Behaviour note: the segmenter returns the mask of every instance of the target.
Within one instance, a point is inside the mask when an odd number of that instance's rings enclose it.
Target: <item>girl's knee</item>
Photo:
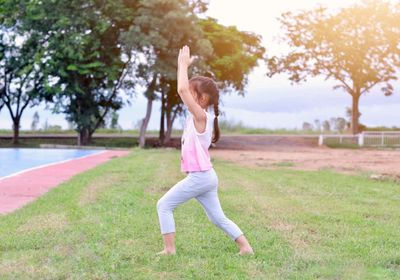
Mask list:
[[[157,211],[171,211],[174,209],[174,205],[173,207],[170,202],[164,199],[166,198],[163,197],[161,198],[157,201]]]
[[[163,199],[161,197],[157,202],[156,209],[157,207],[157,211],[159,211],[166,208],[165,205],[165,203]]]

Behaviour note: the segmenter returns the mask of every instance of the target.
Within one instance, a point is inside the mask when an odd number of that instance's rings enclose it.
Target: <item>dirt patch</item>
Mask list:
[[[43,230],[48,229],[61,229],[65,228],[68,224],[68,221],[65,215],[66,214],[43,214],[45,215],[40,215],[32,217],[29,221],[22,225],[18,227],[17,232],[21,233],[34,232]]]
[[[218,142],[218,146],[210,150],[211,156],[245,166],[252,167],[259,167],[271,169],[284,168],[302,170],[320,170],[327,169],[347,174],[358,174],[361,172],[368,172],[374,174],[383,174],[390,177],[400,179],[400,150],[357,149],[349,149],[331,148],[324,146],[319,146],[315,143],[315,139],[309,138],[290,136],[274,136],[254,137],[248,136],[246,137],[238,137]]]
[[[166,192],[173,186],[160,186],[152,185],[154,186],[147,187],[145,190],[146,193],[157,194],[167,193]]]
[[[69,257],[73,256],[74,252],[75,252],[73,247],[71,245],[65,244],[58,244],[53,248],[54,252],[57,252],[57,255],[64,257]]]
[[[266,148],[266,147],[278,149],[284,147],[312,147],[317,146],[318,142],[318,136],[308,135],[230,135],[226,136],[222,136],[216,145],[217,150],[218,149],[233,150],[231,149],[240,150],[262,150]]]
[[[20,273],[22,272],[27,274],[25,275],[31,275],[37,272],[37,270],[34,266],[29,264],[31,261],[31,257],[25,256],[21,256],[19,259],[15,260],[2,260],[0,263],[0,278],[5,279],[11,279],[10,274],[18,272]]]

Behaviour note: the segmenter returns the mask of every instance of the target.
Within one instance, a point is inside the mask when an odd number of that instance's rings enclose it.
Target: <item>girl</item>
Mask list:
[[[175,239],[175,224],[173,216],[174,208],[194,197],[201,204],[210,220],[236,242],[240,250],[239,255],[254,253],[243,233],[237,225],[225,216],[221,207],[217,192],[218,188],[218,180],[217,175],[211,163],[208,151],[211,142],[215,143],[219,140],[218,116],[219,112],[218,107],[219,94],[216,84],[212,79],[200,76],[194,77],[189,82],[187,73],[189,65],[193,62],[194,57],[190,57],[190,51],[188,45],[179,50],[178,63],[178,92],[182,100],[187,107],[190,113],[186,123],[181,141],[182,145],[181,154],[181,171],[186,172],[187,176],[170,189],[157,203],[157,209],[161,231],[164,243],[164,250],[156,254],[161,255],[176,254]],[[214,119],[207,110],[210,105],[214,105]],[[213,124],[214,126],[214,136],[212,140]]]

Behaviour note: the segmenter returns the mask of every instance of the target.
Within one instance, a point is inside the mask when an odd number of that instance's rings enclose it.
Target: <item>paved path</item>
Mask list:
[[[34,200],[56,186],[77,174],[94,167],[113,158],[127,155],[130,151],[109,150],[96,154],[87,156],[82,158],[74,159],[65,162],[57,163],[31,170],[9,177],[0,180],[0,214],[5,214],[13,211]]]

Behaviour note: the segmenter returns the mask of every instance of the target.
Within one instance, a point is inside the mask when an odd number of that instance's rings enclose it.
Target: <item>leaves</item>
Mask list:
[[[23,77],[33,70],[41,75],[39,84],[41,97],[53,103],[53,110],[67,114],[70,121],[75,122],[78,131],[88,130],[91,134],[96,128],[109,108],[119,109],[122,105],[118,90],[120,86],[134,87],[136,83],[147,85],[151,91],[146,91],[146,97],[155,99],[158,92],[166,93],[167,113],[175,109],[180,112],[181,101],[176,92],[176,62],[177,50],[185,44],[190,45],[191,49],[199,58],[192,67],[192,72],[198,74],[211,75],[222,82],[223,87],[236,89],[243,94],[249,72],[263,56],[265,50],[261,45],[261,36],[248,32],[242,32],[233,27],[222,26],[214,19],[200,19],[199,14],[205,12],[208,1],[198,0],[107,0],[101,1],[91,0],[53,1],[1,0],[0,11],[0,22],[22,34],[29,34],[29,38],[21,51],[21,55],[12,56],[11,62],[16,65],[27,63],[18,69],[18,74]],[[2,61],[4,52],[0,52],[0,58]]]
[[[322,76],[326,79],[333,79],[339,83],[333,89],[342,89],[352,95],[355,110],[353,120],[353,133],[357,133],[358,121],[358,100],[360,95],[369,91],[378,84],[383,84],[381,91],[387,96],[391,95],[394,89],[391,83],[396,79],[396,72],[400,65],[400,5],[382,0],[376,1],[367,1],[344,8],[334,13],[329,12],[326,8],[320,7],[314,10],[284,13],[279,20],[284,30],[283,40],[291,47],[291,51],[287,54],[280,57],[270,57],[267,61],[268,71],[267,75],[271,77],[279,73],[288,73],[291,81],[295,83],[303,82],[309,77]]]
[[[286,13],[279,19],[285,31],[284,39],[292,48],[291,52],[281,57],[272,57],[267,60],[268,70],[267,76],[271,76],[284,72],[291,74],[290,79],[297,83],[305,80],[307,76],[323,76],[337,80],[348,92],[365,92],[371,89],[371,85],[386,81],[395,73],[399,58],[399,53],[394,46],[400,44],[400,20],[395,23],[394,18],[400,18],[400,9],[385,1],[368,1],[342,9],[335,14],[322,7],[308,11],[301,11],[297,13],[290,12]],[[392,87],[385,87],[385,90],[391,91]]]
[[[258,60],[263,58],[265,49],[261,44],[261,37],[251,32],[243,32],[232,26],[228,27],[221,25],[213,18],[208,18],[200,21],[200,24],[206,38],[210,41],[213,48],[213,52],[211,56],[207,57],[206,62],[216,79],[224,84],[225,88],[231,87],[243,94],[247,80],[247,76],[252,68],[256,66]]]

